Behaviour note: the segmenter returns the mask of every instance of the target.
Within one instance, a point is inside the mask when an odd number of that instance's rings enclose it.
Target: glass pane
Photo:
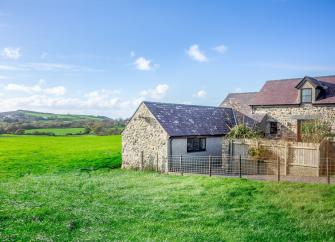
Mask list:
[[[302,99],[303,102],[311,102],[311,96],[307,95],[304,95]]]
[[[193,149],[193,139],[187,139],[187,151],[192,151]]]
[[[302,92],[302,102],[311,102],[312,100],[312,90],[310,89],[303,89]]]
[[[199,139],[194,139],[193,144],[193,149],[194,151],[198,151],[199,149]]]
[[[310,89],[303,89],[302,92],[303,90],[303,95],[311,95],[312,94],[312,90]]]

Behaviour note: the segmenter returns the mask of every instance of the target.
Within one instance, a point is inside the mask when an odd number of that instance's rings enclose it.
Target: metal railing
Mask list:
[[[335,183],[335,157],[326,157],[320,159],[320,163],[317,167],[313,166],[307,166],[287,164],[284,160],[279,157],[271,157],[259,159],[255,159],[250,157],[234,156],[192,156],[187,155],[183,156],[171,156],[164,159],[165,167],[165,172],[181,174],[196,174],[212,176],[221,176],[245,178],[264,180],[274,180],[279,181],[283,180],[288,181],[304,182],[319,183]]]

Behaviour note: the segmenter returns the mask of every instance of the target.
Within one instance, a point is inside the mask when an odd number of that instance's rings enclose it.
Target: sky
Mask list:
[[[241,92],[258,91],[266,80],[291,78],[296,77],[330,75],[335,74],[335,1],[309,1],[287,0],[239,1],[172,1],[128,1],[30,0],[0,0],[0,111],[7,111],[20,109],[59,113],[103,115],[114,118],[129,118],[143,100],[152,101],[217,106],[229,92]]]

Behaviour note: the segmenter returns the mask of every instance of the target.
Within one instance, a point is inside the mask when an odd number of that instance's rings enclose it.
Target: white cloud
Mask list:
[[[0,65],[0,70],[13,71],[62,71],[62,72],[66,71],[70,71],[81,72],[81,71],[86,72],[90,72],[101,71],[101,70],[85,67],[70,64],[56,63],[38,62],[35,62],[31,63],[22,64],[10,65]]]
[[[62,86],[55,86],[57,87],[47,88],[43,90],[46,94],[48,94],[60,96],[65,94],[66,92],[66,88]]]
[[[29,86],[29,85],[18,84],[14,83],[10,83],[5,86],[5,90],[9,91],[18,92],[23,92],[29,94],[46,94],[60,96],[64,95],[66,92],[66,88],[62,86],[57,86],[48,88],[44,88],[43,86],[45,82],[44,80],[40,80],[37,84]]]
[[[22,70],[22,69],[16,66],[10,65],[0,65],[0,70],[9,71],[18,71]]]
[[[23,65],[26,67],[33,70],[41,71],[45,71],[62,70],[73,70],[77,67],[76,66],[68,64],[54,63],[37,62],[35,63],[30,63]]]
[[[20,48],[15,48],[7,47],[3,49],[2,56],[7,59],[17,60],[18,59],[21,57],[20,50]]]
[[[196,92],[194,96],[198,98],[205,98],[207,96],[207,92],[204,90],[198,90],[200,91]]]
[[[159,84],[153,89],[144,90],[140,92],[140,96],[144,99],[149,98],[158,100],[164,98],[166,95],[169,89],[169,86],[166,84]]]
[[[38,111],[57,113],[87,114],[100,115],[104,115],[109,116],[115,118],[122,117],[126,118],[131,116],[132,112],[136,109],[137,105],[136,105],[130,101],[125,101],[118,97],[104,97],[99,100],[92,98],[78,98],[59,96],[51,96],[42,94],[40,95],[33,95],[17,97],[7,97],[3,96],[0,100],[0,105],[3,111],[8,111],[22,109]]]
[[[223,54],[227,51],[228,47],[222,44],[222,45],[217,46],[212,49],[216,51],[219,52],[217,53]]]
[[[192,105],[192,102],[188,101],[184,101],[184,102],[181,103],[187,105]]]
[[[145,71],[149,71],[154,70],[160,66],[157,64],[153,64],[152,61],[147,59],[143,57],[139,57],[139,59],[138,57],[134,63],[136,69],[138,70]]]
[[[208,60],[208,59],[203,52],[201,52],[198,45],[196,44],[192,44],[194,45],[191,45],[187,51],[187,54],[194,60],[201,62],[207,62]]]
[[[52,112],[73,113],[100,114],[105,113],[107,114],[117,110],[124,117],[128,117],[135,108],[130,101],[124,101],[120,98],[116,96],[112,96],[98,90],[87,94],[82,97],[68,97],[64,96],[48,95],[50,91],[54,93],[56,90],[50,90],[46,92],[31,93],[27,96],[11,97],[2,97],[0,100],[0,105],[5,111],[23,109]]]
[[[9,79],[8,77],[0,75],[0,80],[4,80]]]
[[[144,90],[136,95],[132,98],[127,98],[121,97],[122,92],[118,89],[102,89],[89,91],[79,96],[73,96],[70,91],[61,86],[46,86],[47,84],[42,80],[33,85],[24,85],[15,83],[11,83],[5,86],[4,91],[0,99],[0,106],[3,111],[7,111],[21,109],[57,113],[89,114],[104,115],[116,118],[121,117],[130,117],[140,103],[145,100],[158,100],[164,98],[169,89],[168,85],[164,84],[160,84],[150,89]]]
[[[134,51],[131,51],[130,54],[131,57],[135,57],[135,55],[136,55]]]

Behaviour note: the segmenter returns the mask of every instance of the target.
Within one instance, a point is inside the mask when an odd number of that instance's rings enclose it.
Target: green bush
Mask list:
[[[228,133],[226,137],[230,139],[237,139],[254,138],[258,138],[262,137],[261,133],[258,130],[252,129],[248,127],[244,124],[239,124],[231,129],[229,133]]]
[[[19,129],[15,131],[15,134],[18,135],[24,135],[25,134],[25,130],[23,129]]]
[[[249,148],[248,153],[253,159],[262,160],[266,160],[275,158],[275,155],[268,149],[265,147],[261,146],[259,147],[253,147]]]
[[[55,136],[55,133],[51,132],[39,131],[34,131],[29,134],[34,135],[50,136]]]
[[[306,121],[302,123],[301,130],[301,138],[303,142],[318,143],[319,143],[326,137],[332,136],[331,131],[331,127],[329,123],[324,122],[317,120],[313,120],[311,121]]]

